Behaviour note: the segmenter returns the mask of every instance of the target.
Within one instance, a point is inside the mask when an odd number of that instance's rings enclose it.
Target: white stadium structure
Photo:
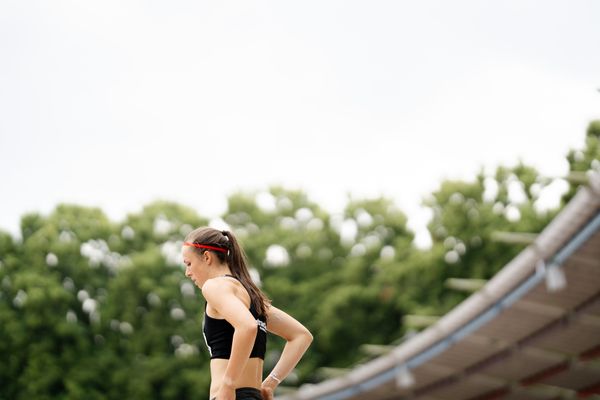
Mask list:
[[[589,175],[589,181],[534,240],[484,286],[427,329],[396,346],[391,346],[386,353],[339,376],[319,383],[302,385],[297,391],[280,396],[277,400],[355,400],[359,399],[378,400],[496,400],[600,398],[600,174]]]

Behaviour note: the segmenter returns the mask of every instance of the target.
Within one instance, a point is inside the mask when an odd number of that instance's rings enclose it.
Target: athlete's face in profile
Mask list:
[[[194,251],[192,247],[186,246],[182,249],[183,262],[186,267],[185,275],[189,278],[200,288],[202,287],[203,283],[207,280],[208,276],[208,271],[207,266],[204,259],[206,258]]]

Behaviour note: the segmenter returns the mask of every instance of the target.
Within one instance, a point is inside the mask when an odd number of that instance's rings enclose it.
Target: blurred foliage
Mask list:
[[[209,382],[209,360],[201,332],[203,301],[197,289],[184,276],[179,254],[182,239],[192,228],[208,224],[208,220],[182,205],[162,201],[150,204],[118,223],[111,222],[100,209],[61,204],[48,216],[32,213],[21,217],[21,239],[0,233],[0,399],[186,399],[207,397]],[[297,318],[313,332],[315,341],[286,384],[291,386],[323,379],[319,371],[333,371],[363,362],[370,357],[359,350],[365,344],[395,344],[413,329],[402,324],[405,314],[434,316],[445,314],[468,295],[445,287],[447,277],[489,279],[524,247],[491,240],[495,231],[539,233],[559,210],[541,210],[537,203],[546,188],[560,178],[544,178],[533,168],[521,163],[512,167],[498,167],[492,176],[480,171],[473,182],[445,181],[423,203],[433,215],[428,227],[432,242],[430,249],[416,248],[404,213],[388,198],[349,200],[342,213],[328,213],[302,192],[276,187],[261,193],[242,192],[231,195],[222,219],[238,235],[265,292],[275,304]],[[571,171],[600,170],[600,121],[591,122],[583,149],[569,151],[567,158]],[[282,339],[270,339],[264,368],[269,372],[281,352]],[[572,183],[562,198],[564,204],[577,190]]]
[[[584,148],[582,149],[572,149],[568,152],[567,159],[570,171],[578,173],[588,173],[591,171],[600,172],[600,120],[595,120],[589,124],[586,132]],[[574,196],[579,185],[575,183],[570,183],[568,192],[563,196],[562,201],[564,205]]]

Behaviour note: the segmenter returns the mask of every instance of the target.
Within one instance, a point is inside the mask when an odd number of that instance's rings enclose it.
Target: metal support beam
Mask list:
[[[482,279],[474,279],[452,278],[448,278],[445,282],[445,287],[455,290],[472,293],[477,291],[484,287],[488,280]]]
[[[493,241],[511,244],[529,245],[534,243],[538,235],[533,233],[519,232],[512,232],[496,231],[491,233],[491,238]]]

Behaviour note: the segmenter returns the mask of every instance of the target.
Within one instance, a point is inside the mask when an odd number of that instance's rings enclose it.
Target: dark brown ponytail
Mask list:
[[[225,230],[221,231],[208,227],[202,227],[194,230],[187,235],[185,241],[199,244],[216,246],[227,250],[227,252],[216,251],[197,248],[193,250],[202,253],[205,251],[211,251],[218,257],[221,262],[227,262],[233,276],[239,280],[248,292],[252,303],[259,314],[266,317],[266,310],[271,301],[267,298],[251,279],[248,269],[248,264],[246,255],[233,233]]]

